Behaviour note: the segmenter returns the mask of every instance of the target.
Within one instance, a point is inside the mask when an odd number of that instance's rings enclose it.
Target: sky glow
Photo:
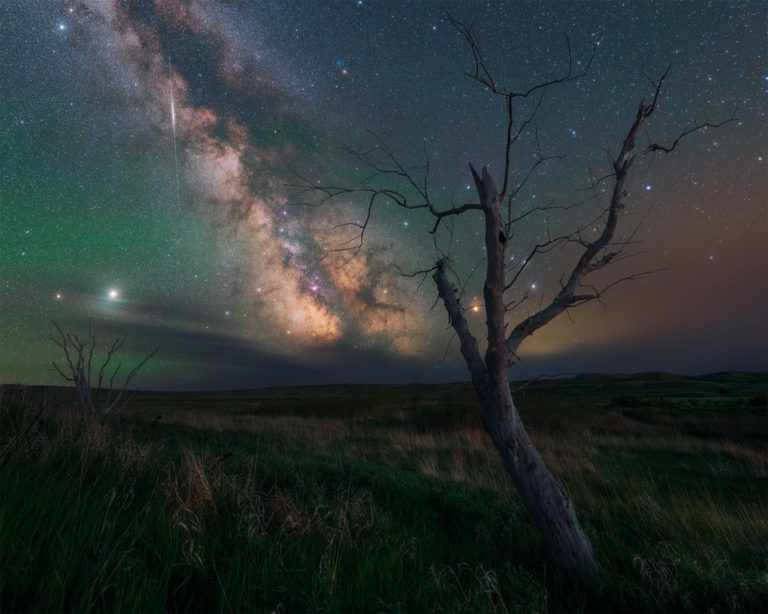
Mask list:
[[[464,73],[472,68],[472,55],[436,3],[149,1],[88,0],[74,3],[9,1],[0,4],[0,53],[4,68],[0,97],[0,264],[1,382],[57,383],[49,367],[57,349],[48,341],[54,319],[68,332],[92,329],[105,339],[125,336],[128,363],[159,345],[162,350],[136,382],[146,388],[238,388],[298,383],[456,381],[467,376],[430,276],[402,276],[434,265],[436,243],[452,255],[474,332],[481,338],[484,324],[482,224],[468,215],[432,236],[430,215],[378,202],[359,252],[335,250],[352,245],[369,201],[352,195],[321,206],[295,187],[297,174],[315,184],[353,186],[381,181],[345,149],[368,150],[380,139],[414,170],[429,162],[431,195],[442,209],[475,199],[467,162],[499,172],[503,164],[504,106]],[[618,264],[601,282],[643,271],[665,270],[614,289],[604,300],[565,315],[524,343],[513,378],[565,372],[665,370],[697,374],[727,369],[765,370],[767,291],[766,12],[765,2],[513,2],[479,3],[456,1],[443,4],[454,17],[471,25],[500,83],[519,90],[562,73],[567,61],[562,33],[569,34],[576,62],[583,62],[600,34],[599,51],[586,78],[548,90],[539,113],[512,153],[514,185],[526,182],[513,204],[518,212],[590,200],[586,207],[530,215],[517,224],[508,258],[513,271],[522,270],[510,323],[552,299],[573,252],[565,248],[527,261],[531,247],[550,233],[564,233],[598,215],[611,184],[590,182],[605,175],[642,99],[652,95],[651,83],[673,64],[659,108],[649,122],[647,138],[668,143],[695,121],[721,121],[736,114],[737,122],[689,136],[670,157],[648,157],[635,171],[620,235],[632,241],[634,257]],[[540,149],[554,158],[525,178]],[[519,103],[521,119],[537,100]]]

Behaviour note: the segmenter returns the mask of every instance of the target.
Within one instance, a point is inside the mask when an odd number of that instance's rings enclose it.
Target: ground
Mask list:
[[[139,393],[122,414],[105,418],[85,417],[75,409],[67,389],[57,392],[55,408],[44,423],[34,422],[42,390],[3,386],[0,416],[0,551],[15,554],[0,561],[0,610],[378,611],[525,612],[542,611],[765,611],[768,607],[768,432],[765,374],[723,373],[700,379],[661,374],[590,376],[530,384],[514,393],[535,445],[569,492],[607,574],[603,589],[565,585],[511,486],[481,425],[471,386],[464,384],[425,386],[333,386],[213,393]]]

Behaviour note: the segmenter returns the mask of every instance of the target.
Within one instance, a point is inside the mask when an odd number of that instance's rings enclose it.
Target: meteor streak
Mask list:
[[[171,116],[174,155],[176,186],[176,203],[178,207],[180,204],[180,190],[179,167],[177,149],[176,122],[175,105],[173,81],[170,55],[168,61],[170,96]]]

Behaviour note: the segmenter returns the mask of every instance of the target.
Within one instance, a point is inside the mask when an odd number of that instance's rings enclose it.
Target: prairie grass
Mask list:
[[[510,484],[463,385],[418,392],[334,390],[312,406],[312,390],[261,392],[258,399],[244,396],[201,399],[200,410],[187,399],[162,398],[105,421],[59,406],[43,421],[29,396],[3,390],[0,410],[0,611],[359,611],[538,612],[561,611],[767,611],[768,602],[768,445],[758,437],[740,435],[762,408],[750,404],[698,398],[613,401],[596,397],[549,397],[540,392],[521,398],[521,411],[542,456],[567,489],[607,573],[603,589],[565,585]],[[716,404],[723,416],[711,419]]]

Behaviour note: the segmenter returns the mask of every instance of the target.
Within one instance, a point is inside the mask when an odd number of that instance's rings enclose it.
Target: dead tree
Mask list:
[[[160,349],[155,349],[142,359],[124,378],[121,386],[115,388],[115,381],[122,367],[122,363],[118,363],[109,375],[110,364],[125,342],[125,338],[114,339],[106,345],[106,356],[100,365],[94,362],[94,356],[98,345],[98,341],[89,324],[87,338],[81,340],[76,334],[66,332],[54,321],[58,336],[50,336],[51,341],[63,351],[67,366],[63,368],[53,362],[53,368],[67,381],[72,382],[80,407],[87,412],[104,415],[112,411],[122,409],[131,398],[123,396],[130,383],[140,370]]]
[[[478,201],[439,207],[430,194],[426,156],[417,176],[381,138],[369,151],[351,151],[372,170],[378,182],[388,177],[393,187],[377,188],[319,185],[301,177],[293,186],[307,193],[319,194],[315,204],[359,194],[367,199],[367,215],[357,225],[359,233],[336,251],[360,249],[374,205],[382,199],[406,209],[426,209],[434,218],[433,235],[444,220],[468,214],[481,215],[485,224],[484,243],[486,266],[483,295],[486,317],[486,348],[483,356],[470,327],[452,273],[450,256],[436,246],[437,260],[433,267],[420,273],[431,274],[459,342],[481,409],[482,421],[526,507],[543,538],[550,556],[570,580],[581,578],[599,582],[603,573],[590,541],[580,525],[570,498],[546,466],[530,439],[512,399],[509,383],[509,370],[518,360],[520,345],[537,330],[571,308],[601,299],[605,291],[618,283],[650,272],[631,274],[598,287],[585,281],[587,277],[620,260],[631,241],[616,238],[616,231],[628,191],[629,173],[640,159],[654,153],[671,153],[683,138],[696,131],[721,124],[696,124],[683,131],[668,145],[651,142],[639,149],[641,129],[655,111],[669,68],[653,86],[651,103],[641,102],[607,174],[594,181],[594,186],[609,186],[610,199],[589,222],[561,236],[549,236],[530,250],[526,259],[512,264],[507,256],[515,238],[515,224],[529,215],[584,205],[586,201],[566,207],[539,207],[522,212],[515,209],[515,200],[537,168],[555,156],[544,156],[537,145],[538,157],[513,188],[511,150],[526,131],[535,134],[533,122],[545,91],[583,77],[589,69],[599,42],[594,43],[590,57],[580,72],[575,72],[570,43],[566,37],[568,66],[562,75],[522,90],[503,89],[491,72],[469,27],[449,17],[451,23],[470,46],[475,67],[466,74],[503,102],[507,114],[500,190],[485,166],[479,173],[469,164],[478,196]],[[513,295],[523,272],[537,256],[567,245],[576,251],[575,261],[566,266],[555,296],[521,321],[512,322],[512,309],[521,303]],[[515,99],[531,99],[526,116],[520,121],[515,114]]]

